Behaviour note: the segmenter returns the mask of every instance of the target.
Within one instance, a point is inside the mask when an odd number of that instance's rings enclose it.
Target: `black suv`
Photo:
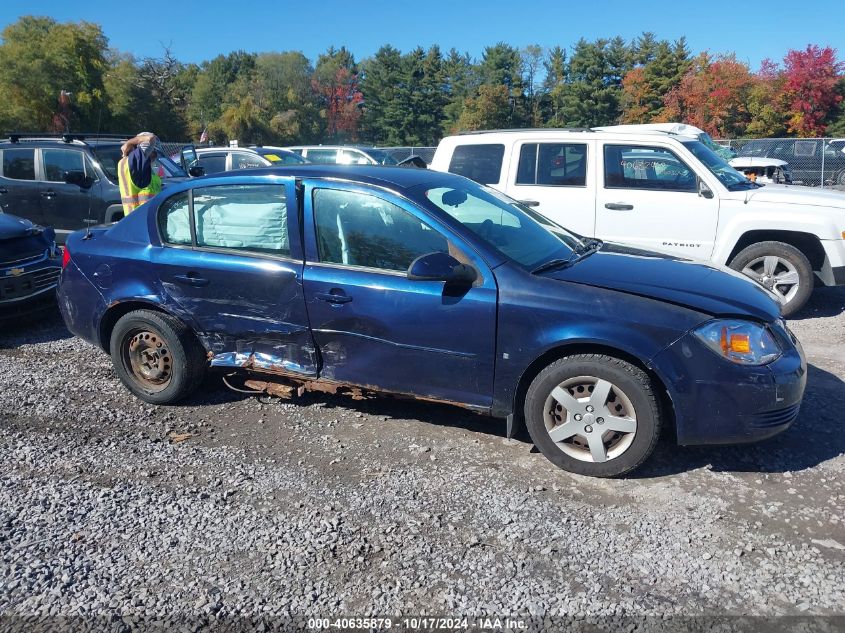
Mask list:
[[[83,228],[88,224],[110,223],[121,219],[123,215],[117,175],[117,164],[121,157],[120,147],[129,136],[111,136],[68,134],[55,136],[11,134],[8,139],[0,141],[0,211],[26,218],[37,224],[55,228],[57,242],[62,243],[70,232]],[[187,176],[182,168],[165,156],[160,155],[158,160],[164,172],[165,179],[183,179]]]

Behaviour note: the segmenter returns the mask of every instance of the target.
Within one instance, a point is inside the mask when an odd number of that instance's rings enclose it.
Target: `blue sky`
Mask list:
[[[199,62],[240,48],[249,52],[299,50],[313,60],[330,46],[347,46],[359,60],[371,55],[386,42],[402,50],[439,44],[444,51],[453,47],[479,58],[484,47],[500,41],[519,47],[534,43],[547,47],[559,45],[569,48],[581,37],[592,39],[620,35],[629,40],[647,29],[670,41],[685,35],[692,51],[734,52],[756,70],[761,60],[767,57],[780,61],[789,48],[803,48],[810,43],[838,48],[840,60],[845,59],[845,11],[841,0],[818,0],[795,6],[775,0],[751,2],[713,0],[706,2],[595,1],[591,2],[503,0],[362,0],[293,2],[282,0],[177,1],[147,0],[136,2],[121,0],[0,0],[0,29],[26,14],[45,15],[61,21],[89,20],[101,25],[112,46],[140,57],[161,55],[163,44],[170,45],[176,57],[185,62]],[[148,23],[126,16],[155,15]]]

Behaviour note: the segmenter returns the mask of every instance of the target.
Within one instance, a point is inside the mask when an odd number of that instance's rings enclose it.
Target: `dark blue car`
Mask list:
[[[509,435],[523,418],[537,447],[557,466],[583,474],[609,477],[630,471],[648,458],[663,426],[675,426],[679,444],[733,443],[763,439],[784,430],[797,416],[805,385],[806,365],[801,348],[780,317],[778,304],[766,290],[734,271],[575,236],[499,193],[456,175],[403,168],[313,165],[206,177],[175,185],[114,226],[71,235],[59,290],[60,307],[70,331],[110,353],[117,373],[128,388],[145,402],[168,405],[197,388],[209,366],[296,388],[379,391],[450,403],[507,420]]]
[[[61,250],[56,244],[54,229],[37,226],[29,220],[0,212],[0,324],[48,308],[55,308],[56,299],[55,292],[61,269]]]

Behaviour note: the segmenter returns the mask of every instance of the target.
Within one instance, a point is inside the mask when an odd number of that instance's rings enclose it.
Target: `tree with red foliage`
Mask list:
[[[344,46],[337,50],[332,47],[325,53],[319,56],[312,84],[313,89],[321,98],[325,114],[327,136],[336,141],[357,141],[363,100],[363,96],[360,90],[358,67],[351,53]]]
[[[737,61],[733,55],[716,58],[713,62],[707,53],[702,53],[694,62],[677,87],[668,92],[664,100],[665,107],[658,120],[665,121],[681,121],[701,128],[716,138],[735,137],[743,135],[750,120],[750,116],[747,107],[749,93],[754,83],[754,79],[747,65]]]
[[[788,103],[789,131],[802,137],[823,136],[826,128],[825,122],[843,97],[836,91],[839,75],[845,69],[845,65],[836,60],[836,51],[830,47],[821,48],[816,45],[808,45],[804,51],[790,50],[784,59],[785,71],[784,94]]]

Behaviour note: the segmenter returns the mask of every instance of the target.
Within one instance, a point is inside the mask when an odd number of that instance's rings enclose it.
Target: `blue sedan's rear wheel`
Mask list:
[[[111,335],[111,354],[114,367],[122,381],[136,396],[151,404],[171,404],[185,397],[199,385],[204,375],[206,364],[203,350],[191,332],[179,321],[170,315],[148,310],[137,310],[120,317]]]
[[[566,470],[584,475],[603,477],[617,476],[633,470],[649,457],[655,446],[660,432],[660,411],[651,381],[646,373],[632,364],[611,356],[595,354],[580,354],[559,359],[540,372],[529,387],[525,403],[525,417],[528,430],[536,446],[553,463]]]

